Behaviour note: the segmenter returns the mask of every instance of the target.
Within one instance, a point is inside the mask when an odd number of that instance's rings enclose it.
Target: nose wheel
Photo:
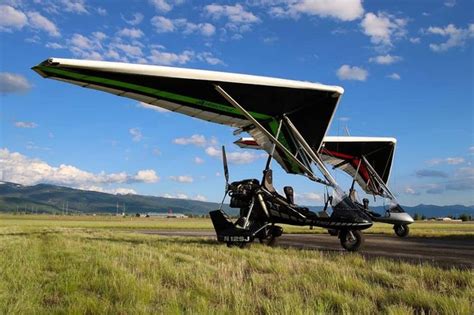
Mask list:
[[[354,252],[359,250],[359,249],[362,245],[364,240],[362,232],[359,230],[341,230],[339,234],[340,242],[343,248],[349,251]]]
[[[395,225],[394,226],[394,230],[396,235],[400,237],[404,237],[408,236],[409,232],[409,228],[408,225],[404,224],[397,224]]]

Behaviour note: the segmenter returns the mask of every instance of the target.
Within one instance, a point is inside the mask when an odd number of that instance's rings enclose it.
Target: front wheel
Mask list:
[[[359,250],[359,249],[362,245],[364,240],[362,232],[359,230],[351,230],[353,231],[342,230],[339,234],[340,242],[343,248],[349,251],[354,252]]]
[[[398,225],[394,225],[394,230],[396,235],[400,237],[404,237],[408,236],[409,232],[409,228],[408,225],[404,224],[396,224]]]

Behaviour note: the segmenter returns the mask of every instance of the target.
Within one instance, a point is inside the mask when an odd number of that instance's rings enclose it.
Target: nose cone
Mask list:
[[[401,224],[410,224],[414,222],[414,220],[408,213],[404,212],[400,213],[391,213],[390,215],[390,219],[398,221]]]

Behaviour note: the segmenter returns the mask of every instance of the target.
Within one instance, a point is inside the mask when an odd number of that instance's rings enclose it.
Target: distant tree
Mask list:
[[[414,220],[417,220],[415,221],[420,220],[420,215],[417,213],[415,213],[414,216]]]
[[[421,220],[426,220],[426,216],[424,214],[421,216]]]
[[[460,215],[459,218],[460,220],[465,221],[470,221],[471,218],[470,215],[469,215],[465,213],[464,213]]]

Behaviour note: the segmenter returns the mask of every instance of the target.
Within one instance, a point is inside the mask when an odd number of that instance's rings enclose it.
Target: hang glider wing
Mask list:
[[[387,193],[385,187],[388,182],[394,155],[396,144],[396,139],[392,138],[368,137],[356,137],[348,136],[346,137],[325,137],[319,153],[323,161],[333,166],[334,169],[341,169],[355,179],[361,188],[366,192],[372,194],[381,195]]]
[[[221,87],[270,133],[275,137],[280,121],[285,114],[292,122],[311,147],[319,148],[334,114],[339,100],[344,91],[341,87],[324,85],[315,83],[230,73],[157,66],[83,60],[51,58],[32,68],[44,78],[50,78],[126,97],[204,120],[234,127],[251,134],[262,148],[268,152],[272,151],[272,142],[267,135],[249,121],[242,112],[227,101],[216,90],[216,86]],[[301,166],[302,162],[310,170],[308,162],[288,128],[283,127],[277,139],[288,151],[277,148],[274,157],[288,173],[304,174],[305,170]],[[300,163],[294,163],[297,158]]]
[[[383,137],[354,137],[350,136],[344,137],[334,137],[328,136],[323,139],[322,147],[318,152],[323,162],[332,165],[334,169],[340,169],[356,179],[359,186],[363,188],[365,192],[372,194],[381,195],[391,194],[386,187],[390,175],[396,144],[396,139]],[[241,148],[256,149],[260,149],[259,145],[252,137],[245,137],[233,142]],[[380,183],[379,179],[384,182]]]

